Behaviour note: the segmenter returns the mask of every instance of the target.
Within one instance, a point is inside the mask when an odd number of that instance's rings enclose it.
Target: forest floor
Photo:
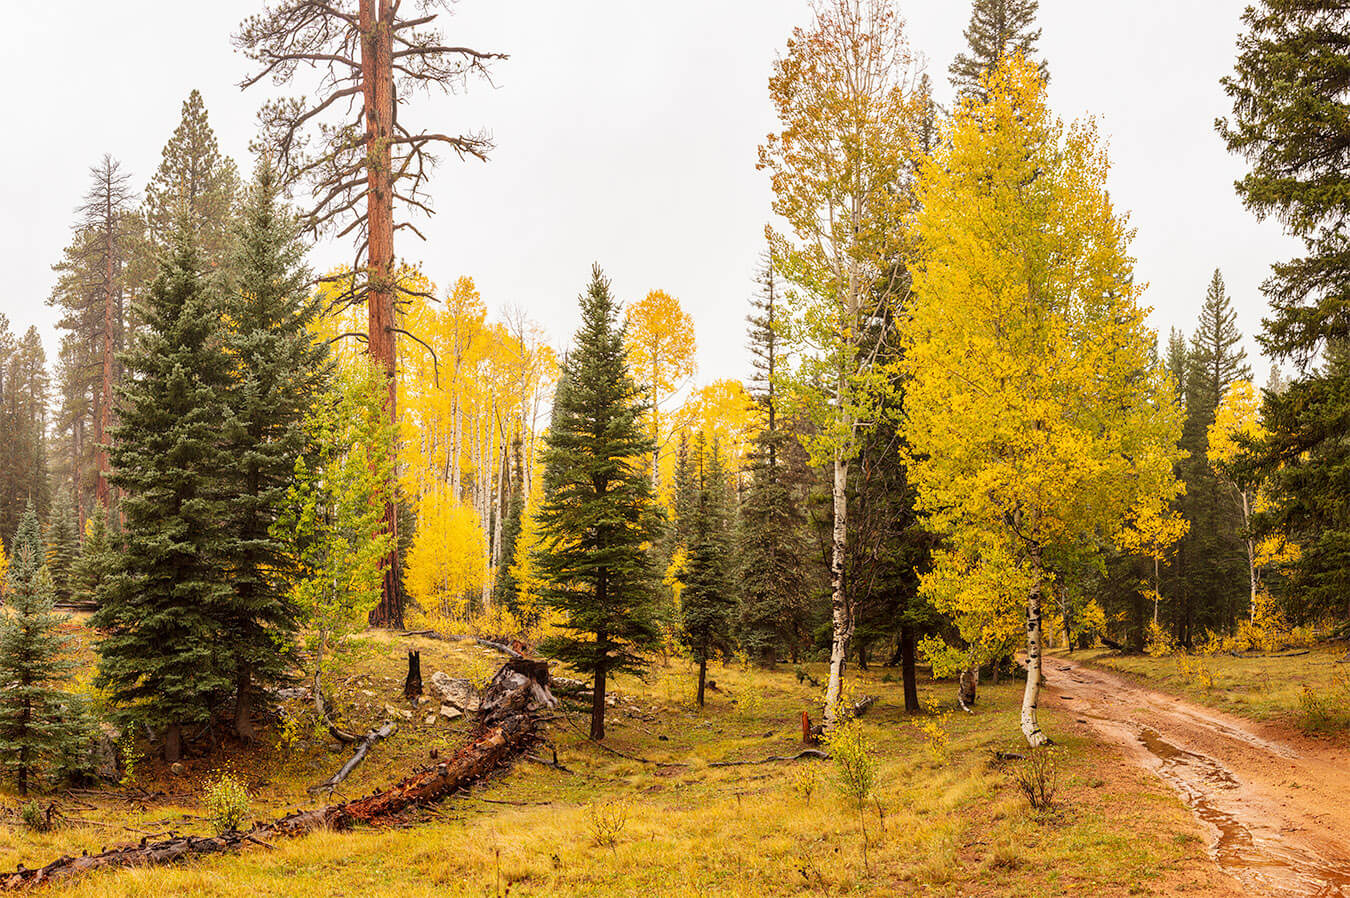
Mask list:
[[[730,665],[711,672],[718,685],[703,710],[692,706],[694,670],[680,659],[657,664],[646,682],[623,677],[608,715],[609,747],[644,762],[618,756],[585,739],[586,710],[568,705],[547,725],[535,757],[557,758],[566,771],[522,759],[494,779],[409,818],[406,826],[316,834],[182,866],[94,874],[44,891],[65,896],[270,895],[679,896],[853,895],[866,896],[1239,895],[1242,889],[1210,859],[1206,830],[1170,787],[1078,719],[1082,711],[1057,697],[1046,701],[1045,725],[1055,738],[1059,789],[1054,810],[1033,813],[1014,781],[1018,761],[998,761],[996,751],[1022,752],[1017,720],[1021,683],[984,686],[974,715],[947,711],[908,718],[895,670],[862,671],[851,689],[879,697],[860,723],[875,749],[879,772],[875,797],[862,814],[839,799],[830,782],[831,762],[809,760],[714,768],[713,762],[796,754],[803,708],[816,717],[821,690],[799,680],[789,665],[769,671]],[[0,871],[173,830],[208,834],[201,785],[219,772],[234,771],[254,794],[250,816],[259,820],[328,800],[305,792],[339,767],[349,751],[305,722],[307,706],[297,697],[249,748],[221,736],[214,752],[195,753],[176,774],[156,760],[141,760],[132,785],[40,796],[43,806],[54,802],[65,823],[52,832],[32,832],[19,821],[17,796],[0,792]],[[501,658],[474,645],[375,632],[353,639],[332,682],[347,728],[361,731],[408,707],[401,694],[406,648],[421,650],[424,681],[436,670],[482,680],[495,670]],[[372,751],[337,797],[365,794],[468,739],[472,725],[465,720],[428,722],[424,706]],[[951,708],[953,684],[923,681],[920,693],[927,702]],[[823,665],[806,665],[811,675],[824,676]]]
[[[1209,830],[1211,851],[1222,868],[1243,883],[1251,894],[1350,896],[1350,817],[1345,814],[1345,801],[1350,794],[1350,752],[1342,741],[1311,737],[1290,724],[1292,710],[1278,703],[1290,690],[1270,683],[1261,704],[1267,722],[1259,723],[1141,685],[1149,680],[1139,672],[1159,666],[1139,664],[1140,659],[1107,659],[1095,653],[1097,664],[1128,663],[1136,675],[1126,677],[1055,655],[1047,660],[1047,704],[1073,710],[1075,724],[1118,746],[1140,766],[1152,770],[1175,788]],[[1235,676],[1233,668],[1257,659],[1216,658],[1226,679]],[[1322,657],[1298,656],[1281,659],[1289,663],[1312,657],[1303,673],[1321,668]],[[1283,671],[1284,680],[1296,679],[1299,674]],[[1252,714],[1252,702],[1239,705]],[[1218,685],[1206,691],[1213,697]]]

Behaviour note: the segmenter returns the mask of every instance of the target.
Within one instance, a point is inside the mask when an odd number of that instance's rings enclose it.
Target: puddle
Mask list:
[[[1139,736],[1140,742],[1159,762],[1159,773],[1179,790],[1187,803],[1201,820],[1217,832],[1217,839],[1211,850],[1219,865],[1249,888],[1258,888],[1268,894],[1322,898],[1350,898],[1350,865],[1335,866],[1255,832],[1236,815],[1217,807],[1216,793],[1240,789],[1240,783],[1221,765],[1208,757],[1184,750],[1162,739],[1154,729],[1144,728]]]

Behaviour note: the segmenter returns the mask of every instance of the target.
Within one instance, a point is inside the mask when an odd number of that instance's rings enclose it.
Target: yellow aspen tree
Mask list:
[[[1179,512],[1165,504],[1155,501],[1151,498],[1133,514],[1133,523],[1123,531],[1120,540],[1120,549],[1148,557],[1153,562],[1153,587],[1148,593],[1153,605],[1153,624],[1158,624],[1159,606],[1162,599],[1161,590],[1160,568],[1173,549],[1189,531],[1189,523]]]
[[[425,496],[420,507],[418,532],[408,553],[405,584],[411,597],[424,609],[444,619],[467,619],[469,612],[469,599],[480,590],[485,576],[482,526],[474,509],[457,501],[448,489],[442,488]]]
[[[1019,586],[1025,611],[1027,674],[1020,726],[1030,746],[1048,741],[1036,718],[1042,669],[1041,597],[1051,574],[1045,559],[1113,544],[1147,502],[1168,503],[1179,491],[1173,472],[1181,421],[1168,379],[1150,353],[1156,338],[1147,326],[1127,247],[1133,233],[1112,208],[1106,188],[1108,162],[1091,121],[1066,128],[1047,107],[1043,81],[1034,66],[1013,57],[986,78],[986,100],[966,99],[943,130],[938,147],[920,166],[912,299],[904,325],[904,434],[910,447],[909,473],[928,524],[951,547],[925,585],[944,582],[944,558],[974,559]]]
[[[795,287],[785,299],[784,343],[796,356],[796,365],[785,375],[786,401],[814,425],[806,446],[814,464],[830,467],[832,488],[831,602],[833,635],[825,707],[825,726],[835,725],[846,655],[854,629],[854,608],[844,577],[847,542],[847,488],[850,463],[857,453],[859,432],[875,419],[875,397],[887,391],[887,379],[865,347],[883,342],[867,339],[866,328],[900,302],[907,288],[901,271],[907,240],[903,223],[911,212],[910,160],[927,104],[899,15],[891,0],[815,0],[811,25],[793,31],[785,54],[775,62],[768,89],[781,126],[759,149],[759,169],[769,172],[774,196],[773,211],[787,227],[781,232],[768,228],[773,266]]]
[[[1244,444],[1258,445],[1269,436],[1260,419],[1262,400],[1260,391],[1249,380],[1239,380],[1231,384],[1216,409],[1215,418],[1208,431],[1208,460],[1218,476],[1236,494],[1242,513],[1245,544],[1249,566],[1249,587],[1250,593],[1249,620],[1256,621],[1261,589],[1261,569],[1266,566],[1287,564],[1297,559],[1297,548],[1276,533],[1257,542],[1252,529],[1252,516],[1266,510],[1269,501],[1260,489],[1260,484],[1244,474],[1240,461]]]
[[[696,371],[696,344],[693,318],[681,308],[678,299],[661,290],[652,290],[641,300],[629,306],[626,312],[625,347],[635,378],[648,392],[648,427],[654,446],[651,470],[653,491],[658,490],[664,433],[661,424],[661,406],[683,388]]]

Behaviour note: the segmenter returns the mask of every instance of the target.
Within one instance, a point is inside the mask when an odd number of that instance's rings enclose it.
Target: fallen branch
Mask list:
[[[379,741],[389,737],[396,729],[395,723],[391,721],[385,723],[381,728],[370,730],[357,746],[353,755],[336,773],[323,783],[311,787],[307,790],[311,795],[327,789],[330,794],[337,788],[364,759],[371,747]]]
[[[829,760],[832,756],[826,752],[816,749],[807,749],[791,756],[773,756],[756,760],[724,761],[710,763],[708,767],[724,767],[757,765],[782,761],[795,761],[805,759],[812,759]]]
[[[246,832],[229,832],[214,837],[176,836],[153,842],[147,838],[92,855],[63,856],[38,869],[28,869],[21,865],[12,873],[0,875],[0,891],[15,890],[98,870],[166,864],[208,855],[240,851],[252,845],[270,845],[268,839],[298,836],[320,829],[344,830],[358,823],[389,823],[411,808],[434,803],[492,774],[533,737],[536,722],[531,712],[515,710],[526,706],[533,683],[522,685],[523,696],[494,708],[485,707],[481,733],[448,760],[416,772],[387,789],[351,801],[307,811],[297,811],[267,823],[259,823]]]
[[[852,717],[857,718],[862,717],[867,711],[877,700],[877,696],[873,695],[864,695],[853,704],[852,711]]]

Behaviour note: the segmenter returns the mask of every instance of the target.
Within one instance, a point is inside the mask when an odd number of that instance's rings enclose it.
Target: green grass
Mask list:
[[[901,686],[864,673],[851,688],[881,697],[861,723],[879,761],[879,785],[862,821],[830,786],[830,764],[819,760],[714,769],[709,762],[796,753],[803,708],[818,717],[819,690],[798,683],[791,670],[763,671],[730,666],[712,672],[719,688],[702,711],[692,707],[693,667],[674,659],[644,682],[623,678],[608,716],[609,746],[624,753],[674,765],[658,767],[607,753],[584,739],[585,712],[574,707],[550,724],[537,754],[556,755],[569,773],[524,760],[491,781],[415,815],[406,827],[316,835],[177,867],[96,874],[48,893],[74,896],[195,895],[503,895],[796,895],[1078,895],[1172,894],[1212,876],[1195,821],[1166,787],[1085,735],[1065,715],[1046,713],[1047,726],[1063,748],[1060,801],[1053,813],[1033,814],[992,752],[1019,749],[1017,683],[983,688],[977,715],[947,714],[948,747],[938,751],[903,712]],[[253,815],[266,818],[310,802],[303,789],[337,769],[346,755],[315,734],[284,748],[272,726],[257,747],[192,760],[181,777],[147,764],[141,791],[118,797],[51,797],[70,815],[102,825],[74,824],[51,833],[30,833],[18,823],[14,796],[0,796],[11,812],[0,827],[0,867],[41,864],[54,856],[140,838],[135,830],[205,832],[199,784],[223,768],[240,772],[255,795]],[[496,665],[497,659],[467,645],[372,634],[362,638],[335,680],[354,729],[383,720],[385,704],[399,707],[404,647],[421,649],[424,679],[439,668],[454,674]],[[349,781],[349,796],[369,791],[468,737],[467,724],[423,726],[417,719],[375,750]],[[596,818],[625,821],[611,845],[596,837]],[[924,696],[951,706],[952,683],[923,683]],[[870,875],[863,870],[860,824],[870,833]]]
[[[1124,673],[1149,686],[1188,698],[1205,705],[1255,720],[1295,725],[1307,731],[1347,734],[1350,730],[1350,664],[1336,663],[1347,655],[1345,644],[1315,645],[1308,654],[1277,657],[1235,657],[1229,654],[1217,654],[1201,658],[1213,677],[1213,686],[1186,675],[1174,656],[1122,655],[1102,648],[1074,653],[1071,658]],[[1326,715],[1310,715],[1305,686],[1315,702],[1326,708]]]

